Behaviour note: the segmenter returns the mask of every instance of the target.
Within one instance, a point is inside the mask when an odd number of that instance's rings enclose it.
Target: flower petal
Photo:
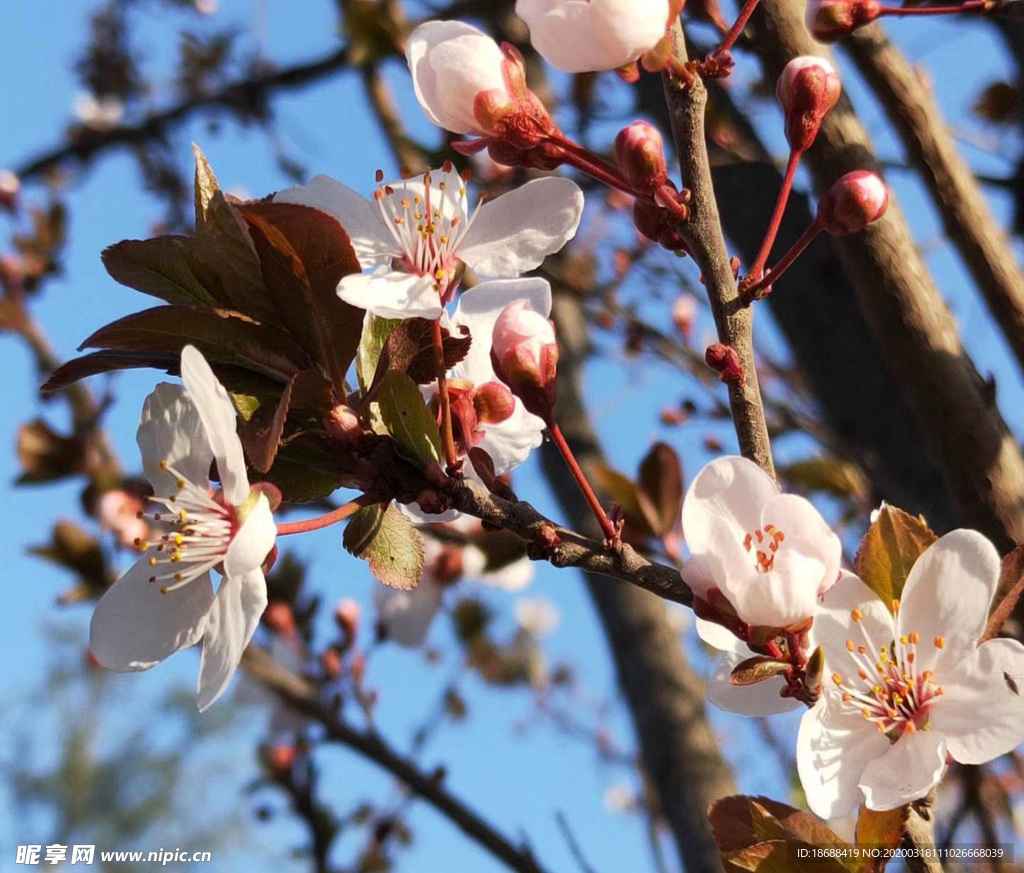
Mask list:
[[[850,640],[856,645],[866,645],[865,636],[875,645],[887,645],[895,638],[895,623],[891,614],[878,596],[853,573],[843,572],[841,578],[824,596],[815,614],[810,633],[811,646],[821,646],[825,655],[826,670],[830,674],[838,673],[844,676],[856,676],[860,665],[846,647],[846,641]],[[861,617],[856,623],[851,616],[854,609],[858,610]]]
[[[436,282],[431,277],[379,269],[375,273],[350,275],[342,278],[338,286],[338,295],[343,301],[380,317],[401,319],[417,317],[436,319],[441,315],[442,309],[439,292],[435,289]]]
[[[90,649],[100,664],[109,669],[121,671],[135,671],[148,669],[177,651],[195,644],[203,634],[207,615],[214,598],[209,574],[204,574],[181,588],[162,594],[159,582],[149,582],[153,572],[146,556],[132,566],[101,598],[94,611],[90,626]]]
[[[721,625],[705,619],[697,618],[695,622],[697,634],[702,641],[713,648],[726,653],[739,656],[740,660],[751,657],[754,653],[745,642],[741,641],[730,631]]]
[[[862,792],[858,784],[866,767],[889,749],[889,741],[856,710],[850,711],[844,707],[838,696],[826,690],[816,705],[803,716],[798,734],[796,756],[799,775],[811,810],[821,818],[839,817],[854,811],[861,801]]]
[[[555,177],[548,177],[532,181],[482,205],[457,250],[457,256],[479,276],[516,277],[539,266],[547,255],[557,252],[575,235],[582,214],[584,198],[581,189],[571,180]]]
[[[225,690],[239,664],[242,654],[252,637],[267,604],[267,596],[265,578],[259,569],[240,576],[225,576],[212,606],[204,633],[198,688],[198,704],[200,712],[208,709]]]
[[[946,765],[946,744],[944,736],[936,731],[920,730],[912,733],[906,733],[882,755],[869,763],[863,772],[859,786],[865,795],[865,804],[870,809],[878,811],[890,810],[926,795],[940,780]]]
[[[261,567],[273,547],[276,540],[277,529],[267,497],[261,493],[230,542],[224,562],[224,572],[226,576],[242,576]]]
[[[684,499],[682,518],[684,537],[692,554],[705,554],[710,552],[709,541],[711,519],[720,519],[728,523],[741,539],[745,534],[760,527],[762,509],[769,499],[777,495],[778,490],[773,480],[753,462],[737,456],[727,456],[712,461],[703,468],[691,484]]]
[[[467,357],[452,369],[453,378],[466,379],[477,385],[496,379],[491,361],[491,339],[496,321],[505,307],[510,303],[521,298],[528,300],[531,309],[547,318],[551,312],[551,289],[547,281],[539,278],[524,278],[487,281],[479,284],[461,295],[452,319],[456,333],[460,324],[469,329],[472,341]]]
[[[685,583],[692,591],[695,596],[707,601],[709,592],[711,588],[717,587],[718,583],[715,577],[715,564],[708,556],[703,554],[692,557],[685,562],[681,570],[681,575]]]
[[[227,393],[200,352],[194,346],[184,346],[181,357],[181,375],[186,388],[199,413],[206,436],[217,462],[218,471],[227,502],[236,506],[244,502],[249,494],[249,486],[241,443],[237,434],[235,409]],[[207,480],[205,476],[199,482]]]
[[[406,648],[418,648],[424,641],[434,616],[440,607],[443,589],[428,577],[424,576],[415,588],[405,591],[390,588],[380,583],[374,590],[373,599],[378,612],[378,621],[387,638]]]
[[[946,534],[929,547],[916,561],[910,571],[902,596],[897,624],[900,634],[919,633],[918,660],[920,669],[933,669],[940,678],[974,649],[984,629],[1000,572],[1000,559],[994,546],[982,535],[974,531],[960,529]],[[932,644],[937,635],[945,640],[941,651]]]
[[[816,591],[818,583],[825,573],[825,566],[814,557],[804,555],[794,550],[782,550],[776,556],[774,569],[769,572],[750,575],[741,578],[731,574],[724,579],[720,587],[743,620],[751,625],[782,628],[799,622],[813,615],[816,607]]]
[[[1024,646],[1015,640],[997,639],[982,644],[950,673],[939,677],[944,694],[930,706],[929,713],[933,730],[946,736],[949,751],[955,760],[967,764],[982,764],[1010,751],[1024,740]]]
[[[768,499],[762,511],[762,528],[771,523],[787,536],[780,547],[783,552],[797,551],[805,556],[817,559],[825,567],[816,593],[821,594],[835,583],[839,575],[842,551],[841,541],[811,503],[800,495],[780,494]]]
[[[390,258],[402,256],[402,252],[385,223],[379,208],[372,202],[351,188],[325,175],[318,175],[305,185],[293,187],[279,192],[273,198],[275,202],[291,203],[313,207],[336,218],[348,234],[359,263],[364,269],[388,263]]]
[[[545,425],[542,419],[526,411],[520,400],[516,397],[512,415],[501,423],[483,425],[484,435],[478,446],[487,452],[493,461],[496,475],[502,475],[509,472],[524,461],[532,450],[542,444]]]
[[[746,716],[766,716],[778,714],[799,708],[803,704],[791,697],[781,697],[780,692],[785,686],[784,680],[779,676],[749,685],[733,685],[730,680],[731,671],[743,660],[751,655],[727,654],[718,660],[708,683],[708,699],[721,709]]]
[[[198,483],[208,482],[210,468],[214,455],[205,435],[198,409],[183,386],[160,382],[145,401],[137,436],[144,470],[157,496],[167,496],[177,493],[177,477],[161,467],[161,461],[165,461],[191,482]]]

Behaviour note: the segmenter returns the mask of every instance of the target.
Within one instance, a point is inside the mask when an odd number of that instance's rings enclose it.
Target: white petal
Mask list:
[[[235,409],[227,393],[200,352],[194,346],[185,346],[182,351],[181,362],[182,379],[203,423],[203,427],[216,461],[226,500],[229,504],[237,506],[249,496],[249,486],[241,443],[237,434]]]
[[[476,546],[468,544],[462,552],[464,578],[477,579],[488,586],[508,592],[517,592],[527,588],[534,576],[534,566],[532,561],[524,556],[495,570],[484,570],[486,555]]]
[[[490,455],[494,463],[495,473],[500,476],[509,472],[523,462],[532,450],[542,444],[545,425],[542,419],[526,411],[520,400],[516,398],[512,415],[502,423],[481,425],[485,435],[478,445]]]
[[[148,669],[177,651],[195,644],[203,634],[207,615],[213,600],[213,592],[209,574],[204,574],[181,588],[162,595],[159,582],[148,582],[154,571],[144,556],[130,568],[101,598],[94,611],[90,626],[90,649],[98,661],[106,668],[121,671],[134,671]]]
[[[242,654],[252,637],[267,604],[266,584],[262,571],[255,570],[242,576],[227,576],[222,581],[205,628],[198,685],[198,707],[203,712],[216,701],[226,688],[239,664]]]
[[[835,583],[839,574],[842,551],[841,541],[811,503],[801,496],[789,494],[778,494],[767,501],[762,512],[762,528],[771,523],[785,533],[786,538],[781,545],[783,551],[795,550],[808,557],[813,557],[823,565],[823,575],[817,586],[816,594],[823,593]]]
[[[338,295],[343,301],[378,316],[388,318],[406,318],[421,317],[434,320],[440,316],[442,309],[439,294],[431,277],[387,270],[381,270],[368,274],[354,274],[342,278],[338,286]]]
[[[487,277],[516,277],[539,266],[547,255],[557,252],[575,235],[582,214],[584,197],[581,189],[569,179],[550,177],[532,181],[482,205],[457,252],[458,257],[479,275]]]
[[[357,258],[363,268],[386,264],[391,257],[400,257],[402,252],[385,224],[379,208],[372,202],[347,186],[325,175],[318,175],[305,185],[293,187],[279,192],[273,197],[275,202],[291,203],[313,207],[336,218],[348,234]]]
[[[869,763],[862,774],[860,786],[865,795],[866,806],[870,809],[880,811],[890,810],[926,795],[940,780],[946,765],[946,745],[944,737],[936,731],[919,731],[909,734],[905,733],[887,752]]]
[[[733,604],[739,616],[749,624],[768,627],[786,627],[812,616],[815,610],[817,586],[825,571],[824,565],[814,557],[804,555],[794,550],[783,549],[776,555],[774,568],[771,572],[742,577],[730,575],[722,582],[721,589]]]
[[[698,617],[695,622],[697,634],[701,640],[710,646],[720,651],[739,656],[736,661],[751,657],[754,653],[745,642],[741,641],[731,632],[721,625]]]
[[[920,556],[911,569],[903,592],[897,625],[900,634],[919,633],[922,641],[917,650],[920,670],[932,668],[939,677],[973,650],[986,624],[989,608],[999,579],[1000,561],[996,548],[981,534],[970,530],[955,530],[941,537]],[[944,649],[938,650],[933,645],[934,637],[941,636],[945,639]]]
[[[811,810],[822,819],[847,815],[861,803],[862,792],[858,784],[866,767],[889,749],[889,741],[856,710],[847,711],[837,696],[826,690],[816,705],[803,716],[798,734],[796,755],[799,775]]]
[[[929,709],[932,729],[946,736],[949,751],[955,760],[967,764],[982,764],[1010,751],[1024,740],[1024,646],[1015,640],[997,639],[982,644],[949,674],[938,677],[944,693]]]
[[[230,542],[224,562],[224,573],[228,576],[241,576],[260,568],[273,547],[276,540],[277,529],[267,497],[260,493],[255,504]]]
[[[684,500],[682,518],[684,537],[692,554],[708,554],[711,550],[708,543],[710,519],[720,519],[731,525],[741,538],[760,527],[762,509],[769,499],[777,495],[778,490],[773,480],[753,462],[737,456],[727,456],[712,461],[701,470],[690,485]]]
[[[378,620],[387,638],[406,648],[418,648],[424,641],[434,616],[440,607],[443,589],[425,575],[416,587],[408,591],[402,591],[379,584],[374,590],[374,600],[378,613]]]
[[[696,555],[685,562],[681,570],[683,580],[696,597],[707,600],[710,589],[718,585],[714,572],[715,565],[707,555]]]
[[[161,382],[145,401],[137,436],[144,470],[157,496],[167,496],[177,493],[177,476],[161,468],[161,461],[165,461],[191,482],[201,484],[209,481],[210,468],[214,455],[205,434],[197,408],[183,387]]]
[[[877,595],[852,573],[843,573],[842,578],[823,597],[815,616],[810,633],[812,646],[821,646],[825,655],[827,674],[838,673],[844,676],[856,676],[859,666],[846,647],[846,640],[852,640],[855,645],[866,645],[864,634],[876,646],[888,645],[895,638],[895,622],[890,612]],[[852,612],[856,608],[862,614],[859,622],[853,622]]]
[[[733,669],[744,660],[753,654],[726,654],[718,660],[708,684],[708,699],[721,709],[746,716],[766,716],[778,714],[798,708],[803,704],[791,697],[781,697],[780,692],[785,686],[784,680],[778,677],[743,686],[731,684],[730,677]]]
[[[495,280],[481,283],[461,295],[452,320],[454,325],[463,325],[469,329],[472,340],[468,356],[453,369],[453,377],[469,380],[478,385],[496,379],[490,357],[494,325],[502,311],[509,303],[521,298],[528,300],[531,309],[546,317],[551,313],[551,289],[547,281],[539,278]]]

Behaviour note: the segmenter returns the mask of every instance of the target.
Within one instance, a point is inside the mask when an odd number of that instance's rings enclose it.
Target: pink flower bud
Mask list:
[[[645,201],[637,199],[634,204],[633,213],[634,226],[641,235],[661,245],[668,250],[676,252],[688,252],[688,247],[682,235],[678,229],[678,224],[670,211]]]
[[[819,201],[816,220],[823,230],[835,236],[843,236],[858,232],[885,214],[889,199],[889,193],[884,183],[876,174],[866,171],[853,171],[838,179]]]
[[[817,41],[828,43],[836,41],[879,17],[881,8],[877,0],[809,0],[805,13],[806,27]]]
[[[492,338],[492,362],[496,373],[512,390],[527,410],[547,421],[551,416],[555,398],[558,349],[552,323],[542,315],[529,308],[529,300],[519,298],[506,306],[495,323]]]
[[[530,148],[542,140],[545,133],[554,130],[555,126],[542,103],[526,85],[525,64],[521,54],[511,45],[500,46],[480,30],[459,21],[431,21],[417,27],[408,40],[406,53],[416,95],[424,111],[436,125],[454,133],[490,137],[506,138],[519,148]]]
[[[696,297],[689,293],[682,293],[677,299],[673,305],[671,312],[672,321],[679,333],[687,340],[692,336],[694,321],[699,310],[699,305]]]
[[[276,773],[284,774],[291,770],[295,763],[297,758],[297,751],[294,745],[279,743],[265,747],[265,760],[268,767]]]
[[[0,170],[0,208],[12,213],[17,210],[18,197],[20,189],[20,180],[14,173],[9,170]]]
[[[334,618],[337,625],[347,636],[354,637],[357,633],[361,617],[361,608],[358,602],[350,598],[344,598],[338,604],[335,610]]]
[[[615,140],[615,157],[619,168],[628,182],[643,189],[655,189],[665,184],[667,180],[667,167],[664,152],[663,138],[659,130],[646,121],[637,121],[620,131]]]
[[[737,352],[732,346],[720,343],[711,344],[706,350],[705,361],[709,367],[719,373],[719,380],[730,384],[743,385],[745,381],[745,374]]]
[[[321,665],[325,678],[329,680],[335,680],[341,676],[342,670],[342,663],[341,656],[337,648],[331,647],[324,651],[321,657]]]
[[[793,151],[804,151],[814,141],[822,120],[838,101],[841,91],[840,80],[830,63],[823,58],[814,56],[802,56],[793,59],[787,64],[777,82],[776,95],[786,115],[786,137]]]

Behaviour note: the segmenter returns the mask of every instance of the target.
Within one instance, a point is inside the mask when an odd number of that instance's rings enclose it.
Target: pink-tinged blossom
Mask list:
[[[781,494],[773,480],[754,463],[743,458],[729,456],[708,463],[695,478],[685,496],[682,513],[683,534],[692,557],[683,570],[684,579],[698,597],[707,600],[709,590],[717,587],[734,608],[741,621],[753,626],[784,628],[802,623],[814,615],[818,597],[838,579],[842,544],[810,502],[796,495]]]
[[[146,670],[179,650],[203,642],[197,695],[200,711],[209,707],[225,690],[268,602],[262,566],[276,539],[276,529],[267,495],[249,486],[233,405],[204,358],[194,347],[186,346],[181,357],[183,387],[163,383],[146,399],[137,438],[146,475],[152,485],[149,541],[137,543],[146,553],[102,596],[92,617],[90,643],[92,653],[105,668],[122,671]],[[215,490],[208,477],[212,461],[216,461],[222,487]],[[210,574],[215,568],[222,578],[215,594]]]
[[[823,817],[841,816],[853,810],[863,800],[870,809],[889,810],[926,795],[940,780],[949,757],[963,764],[981,764],[1008,752],[1024,740],[1024,701],[1019,692],[1024,678],[1024,646],[1014,640],[996,639],[977,645],[986,625],[1001,568],[995,547],[977,531],[957,530],[943,536],[921,555],[910,570],[895,617],[881,600],[856,577],[845,578],[826,594],[812,630],[813,640],[825,651],[826,681],[821,700],[803,716],[798,738],[797,758],[799,773],[811,810]]]
[[[882,6],[875,0],[809,0],[805,12],[805,23],[808,30],[819,42],[829,43],[838,40],[878,18]]]
[[[513,300],[501,312],[493,327],[491,359],[498,377],[511,388],[513,393],[530,413],[547,420],[551,417],[555,398],[558,349],[553,326],[549,319],[534,309],[528,298]]]
[[[449,166],[428,172],[422,178],[381,184],[370,201],[330,177],[316,176],[309,184],[279,192],[274,200],[310,206],[334,216],[348,232],[361,266],[374,271],[344,277],[337,286],[340,299],[383,318],[421,317],[435,319],[441,315],[444,297],[452,289],[463,264],[481,277],[512,278],[540,266],[546,256],[559,250],[576,234],[583,208],[583,192],[570,180],[554,177],[538,179],[471,209],[465,180]]]
[[[554,67],[569,72],[616,70],[636,61],[665,37],[669,23],[670,0],[517,0],[516,12],[528,24],[532,46]]]
[[[819,201],[816,222],[828,233],[837,236],[844,236],[858,232],[883,216],[888,206],[889,192],[881,178],[875,174],[867,171],[851,171],[836,181]]]
[[[664,144],[661,132],[648,122],[640,120],[622,129],[615,138],[614,151],[617,165],[628,182],[642,189],[654,190],[666,184],[668,171],[664,151]]]
[[[776,91],[777,98],[785,113],[785,130],[790,147],[795,151],[804,151],[813,143],[823,119],[835,106],[841,94],[840,79],[832,66],[826,59],[816,56],[801,56],[791,60],[784,69],[777,82]]]

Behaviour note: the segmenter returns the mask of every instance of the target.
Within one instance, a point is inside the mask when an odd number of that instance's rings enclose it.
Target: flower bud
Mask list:
[[[16,212],[18,201],[18,197],[20,189],[20,181],[17,175],[9,170],[0,170],[0,208],[12,213]]]
[[[866,171],[853,171],[838,179],[819,201],[816,220],[823,230],[835,236],[843,236],[858,232],[884,215],[889,201],[889,193],[884,183],[876,174]]]
[[[356,636],[361,618],[361,608],[358,602],[350,598],[344,598],[336,605],[334,616],[335,622],[347,637],[351,638]]]
[[[802,56],[793,59],[787,64],[777,82],[776,95],[785,113],[786,136],[792,151],[805,151],[816,137],[822,120],[838,101],[841,91],[839,78],[830,63],[823,58],[814,56]]]
[[[668,250],[676,252],[688,252],[688,247],[682,235],[678,229],[676,219],[668,210],[639,199],[634,202],[633,215],[634,225],[639,233],[646,238],[658,243]]]
[[[291,770],[295,763],[298,755],[295,746],[283,743],[277,743],[264,748],[264,757],[266,764],[271,771],[280,774],[285,774]]]
[[[814,38],[821,42],[830,43],[838,40],[859,28],[873,21],[879,16],[881,8],[877,0],[809,0],[805,13],[805,25]]]
[[[745,380],[745,374],[738,354],[732,346],[720,343],[716,343],[707,347],[705,355],[705,361],[709,367],[719,373],[719,380],[731,384],[743,385]]]
[[[657,128],[645,121],[637,121],[620,131],[615,140],[614,148],[617,165],[629,183],[643,189],[655,189],[665,184],[667,180],[667,167],[664,151],[663,137]]]
[[[494,325],[491,354],[495,372],[511,389],[528,411],[548,421],[551,416],[555,399],[558,350],[552,323],[542,315],[529,308],[529,300],[520,299],[506,305]]]
[[[406,53],[416,95],[423,109],[435,124],[453,133],[510,139],[517,148],[528,149],[540,142],[555,126],[542,103],[526,85],[524,59],[512,45],[500,45],[480,30],[458,21],[431,21],[417,27],[409,37]]]

